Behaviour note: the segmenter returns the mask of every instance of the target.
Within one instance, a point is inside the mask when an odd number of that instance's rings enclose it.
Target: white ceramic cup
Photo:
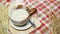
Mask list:
[[[30,20],[31,16],[36,12],[36,8],[32,8],[30,9],[27,7],[23,5],[17,5],[17,7],[14,6],[10,7],[9,14],[10,19],[13,23],[14,25],[18,26],[22,26],[26,25],[28,20]],[[26,18],[25,16],[24,18],[25,19],[21,18],[23,20],[17,20],[12,18],[12,14],[15,10],[19,10],[22,11],[24,10],[28,13]],[[23,10],[20,10],[21,8]],[[22,17],[24,16],[22,15],[21,13]],[[21,17],[20,15],[19,17]],[[19,11],[17,11],[17,12],[18,12]],[[18,18],[18,17],[17,16],[17,18]]]

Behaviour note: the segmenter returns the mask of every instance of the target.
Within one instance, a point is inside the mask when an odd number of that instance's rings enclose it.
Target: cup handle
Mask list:
[[[38,10],[36,8],[32,8],[30,9],[29,7],[25,7],[28,9],[26,9],[30,15],[31,16]]]
[[[30,16],[31,16],[38,10],[36,8],[31,8]]]

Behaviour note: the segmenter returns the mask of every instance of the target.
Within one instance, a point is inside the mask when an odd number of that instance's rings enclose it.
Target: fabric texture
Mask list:
[[[49,26],[51,22],[50,21],[48,14],[50,14],[52,12],[56,13],[58,17],[60,14],[60,1],[58,0],[19,0],[23,3],[25,3],[25,5],[29,5],[34,7],[37,8],[37,13],[35,14],[37,17],[37,14],[41,14],[41,17],[38,17],[39,20],[41,24],[42,25],[35,30],[29,33],[32,34],[39,34],[37,33],[46,34],[51,34],[53,33],[49,30],[50,26]],[[10,2],[10,0],[7,0],[7,2]]]

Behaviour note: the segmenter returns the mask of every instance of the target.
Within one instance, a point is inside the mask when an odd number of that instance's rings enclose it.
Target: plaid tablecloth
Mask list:
[[[42,25],[35,30],[29,33],[32,34],[40,34],[38,33],[45,34],[52,34],[52,32],[48,29],[50,28],[49,24],[51,23],[48,15],[49,14],[52,12],[56,13],[58,17],[60,14],[60,1],[58,0],[19,0],[23,3],[25,3],[25,5],[35,6],[33,7],[37,8],[37,13],[35,14],[37,17],[37,14],[41,14],[41,17],[38,17],[39,20],[41,24]],[[10,1],[11,0],[7,0],[5,1],[9,3]],[[15,1],[17,0],[13,0]],[[1,0],[0,1],[1,3]],[[37,23],[37,25],[38,25],[38,24]]]

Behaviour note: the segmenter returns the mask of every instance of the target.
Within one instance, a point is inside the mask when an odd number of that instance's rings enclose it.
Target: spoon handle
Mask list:
[[[36,28],[36,25],[29,20],[29,21],[34,28]]]

